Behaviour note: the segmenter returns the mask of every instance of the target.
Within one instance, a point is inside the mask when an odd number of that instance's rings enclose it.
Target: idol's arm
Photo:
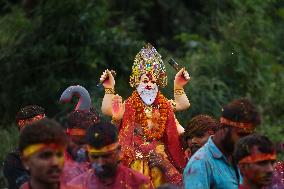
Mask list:
[[[106,92],[103,98],[101,109],[101,110],[103,114],[108,116],[112,116],[112,100],[115,95],[113,94],[108,94]]]
[[[176,74],[174,82],[174,99],[175,105],[174,109],[177,111],[179,111],[184,110],[189,108],[190,104],[189,99],[188,101],[187,95],[186,95],[183,87],[187,84],[190,78],[188,72],[183,68]]]
[[[115,95],[115,89],[114,91],[115,82],[114,78],[112,74],[109,70],[105,70],[101,76],[100,81],[104,87],[105,91],[105,94],[103,98],[101,109],[102,113],[109,116],[112,116],[112,100]]]

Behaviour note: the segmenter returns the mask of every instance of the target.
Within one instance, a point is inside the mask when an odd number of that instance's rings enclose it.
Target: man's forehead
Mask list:
[[[45,148],[41,150],[34,154],[37,156],[44,155],[44,154],[53,155],[57,154],[58,152],[62,152],[62,153],[64,152],[64,148],[59,148],[45,147]]]
[[[263,153],[259,151],[259,146],[257,145],[255,145],[251,147],[250,152],[251,155]]]
[[[71,136],[73,135],[69,136],[70,139],[77,144],[86,144],[86,140],[85,136]]]

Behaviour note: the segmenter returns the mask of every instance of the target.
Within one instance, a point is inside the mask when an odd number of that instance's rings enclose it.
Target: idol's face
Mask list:
[[[140,79],[140,84],[144,86],[146,90],[147,89],[150,90],[156,88],[157,86],[156,82],[156,78],[151,74],[143,74]]]
[[[55,149],[47,147],[42,150],[33,154],[25,159],[24,158],[24,163],[26,167],[29,171],[31,175],[32,178],[35,179],[40,182],[45,183],[51,184],[55,184],[60,182],[60,177],[63,169],[64,163],[64,149]]]
[[[143,74],[140,79],[140,82],[137,88],[137,90],[141,98],[145,104],[150,105],[154,102],[158,92],[158,87],[156,82],[156,78],[151,74]]]

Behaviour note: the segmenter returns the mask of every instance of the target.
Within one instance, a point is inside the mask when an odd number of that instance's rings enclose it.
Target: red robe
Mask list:
[[[119,129],[119,141],[121,145],[122,161],[124,165],[129,166],[135,159],[135,143],[137,139],[134,134],[135,124],[135,109],[133,108],[132,101],[131,97],[126,100],[125,105],[125,110],[121,125]],[[186,164],[186,160],[184,154],[181,143],[180,144],[179,136],[173,110],[171,105],[168,101],[168,116],[164,133],[163,137],[161,141],[165,146],[165,150],[169,158],[169,159],[176,168],[181,171],[183,170]]]
[[[63,183],[66,183],[72,180],[72,179],[85,172],[88,171],[89,167],[89,163],[87,162],[80,162],[80,163],[73,160],[67,152],[65,152],[64,157],[65,159],[63,171],[61,178]]]

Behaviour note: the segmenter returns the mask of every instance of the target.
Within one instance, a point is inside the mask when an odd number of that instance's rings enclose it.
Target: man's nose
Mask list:
[[[103,157],[98,157],[97,162],[99,165],[104,165],[105,161]]]
[[[198,138],[193,137],[191,141],[193,145],[194,144],[198,144],[199,142]]]
[[[59,156],[54,155],[51,160],[51,164],[54,165],[58,165],[59,166],[64,163],[64,157],[63,156],[57,157]]]
[[[272,162],[271,162],[267,164],[266,169],[267,172],[272,173],[274,172],[274,166]]]

